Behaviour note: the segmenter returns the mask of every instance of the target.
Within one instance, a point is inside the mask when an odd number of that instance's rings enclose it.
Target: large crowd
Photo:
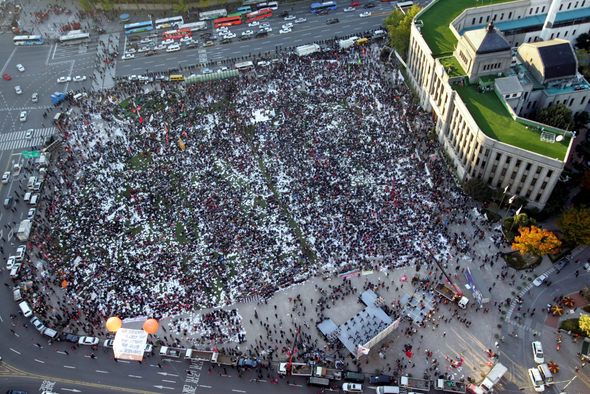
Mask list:
[[[379,62],[376,48],[345,53],[327,52],[300,59],[293,54],[270,66],[232,78],[193,85],[137,84],[121,85],[73,104],[67,121],[63,126],[64,152],[57,157],[48,177],[51,193],[46,200],[47,221],[35,240],[48,264],[48,278],[67,292],[69,304],[79,305],[88,321],[99,325],[107,315],[167,317],[191,310],[232,304],[248,296],[267,298],[280,288],[319,273],[333,274],[354,268],[393,267],[430,259],[431,249],[438,256],[448,256],[450,245],[442,218],[465,201],[426,136],[431,126],[412,104],[408,91],[391,78],[392,71]]]

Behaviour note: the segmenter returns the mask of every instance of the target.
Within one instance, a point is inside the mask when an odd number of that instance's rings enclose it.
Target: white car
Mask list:
[[[355,11],[355,8],[353,7],[347,7],[346,9],[345,7],[343,11],[346,12],[351,12]]]
[[[28,211],[27,215],[27,219],[31,219],[35,216],[36,212],[36,208],[30,208]]]
[[[21,88],[18,84],[16,87],[15,85],[15,90],[16,94],[20,95],[21,94],[23,93]]]
[[[57,79],[57,83],[64,83],[69,82],[71,81],[71,77],[67,76],[66,78],[66,76],[62,76]]]
[[[147,38],[145,38],[141,40],[140,43],[142,44],[146,44],[151,42],[151,39]]]
[[[285,22],[286,21],[294,20],[297,18],[293,15],[289,15],[289,16],[284,17]]]
[[[280,34],[284,34],[292,32],[292,30],[288,28],[286,29],[284,28],[280,30],[279,33]]]
[[[293,27],[293,23],[289,23],[291,22],[287,23],[286,23],[281,26],[284,28],[291,28]]]
[[[533,356],[535,363],[540,364],[544,363],[544,355],[542,345],[540,341],[534,341],[533,340],[532,345]]]
[[[166,49],[166,45],[162,44],[158,45],[153,49],[158,50],[164,50]]]
[[[135,58],[135,55],[130,53],[126,53],[122,56],[122,60],[126,60]]]
[[[368,17],[372,15],[372,13],[367,11],[367,12],[360,13],[359,16],[359,17],[363,18]]]
[[[78,76],[80,75],[76,76],[73,79],[74,82],[79,82],[84,81],[86,80],[86,76]]]
[[[142,47],[138,49],[138,53],[143,53],[148,51],[151,49],[148,47]]]
[[[26,139],[31,139],[33,135],[34,131],[34,129],[29,129],[26,131],[25,138]]]
[[[167,39],[162,41],[162,45],[167,46],[171,44],[174,44],[174,40],[172,39]]]
[[[261,27],[261,30],[263,30],[267,32],[272,32],[272,28],[268,26],[266,27]]]
[[[228,38],[230,39],[235,38],[237,37],[235,33],[229,32],[224,35],[223,34],[223,38]]]
[[[358,383],[349,383],[347,382],[342,384],[342,388],[343,392],[352,393],[362,393],[363,391],[362,385]]]
[[[33,325],[37,331],[42,332],[44,331],[46,327],[42,321],[36,317],[32,317],[30,321]]]
[[[38,93],[36,92],[35,91],[32,95],[32,101],[33,103],[37,103],[38,101]]]
[[[5,171],[2,177],[2,184],[7,184],[9,182],[11,173],[9,172],[11,171]]]
[[[259,22],[258,21],[255,21],[248,23],[249,28],[250,27],[254,27],[259,26]]]
[[[533,281],[533,285],[537,287],[539,286],[547,279],[548,275],[549,274],[545,274],[547,273],[543,274],[538,277]]]
[[[25,69],[23,65],[21,64],[17,64],[16,67],[18,71],[23,72],[25,71]]]
[[[590,262],[586,263],[585,263],[583,267],[587,272],[590,272]]]
[[[16,263],[16,257],[14,256],[10,256],[7,261],[7,270],[12,270],[12,269]]]
[[[242,36],[251,36],[255,33],[251,30],[247,30],[243,32],[242,31]]]
[[[80,345],[90,345],[88,346],[97,345],[99,342],[99,338],[95,337],[87,336],[83,336],[79,338],[78,343]]]
[[[136,53],[136,49],[132,47],[129,48],[125,51],[128,53]]]
[[[540,373],[537,368],[532,368],[528,369],[528,374],[531,382],[536,392],[543,392],[544,390],[544,383]]]
[[[23,260],[24,257],[26,252],[26,245],[19,245],[19,246],[16,251],[15,256],[17,261]]]
[[[27,115],[28,115],[27,111],[22,111],[20,112],[20,116],[19,118],[20,122],[25,122],[27,119]]]
[[[176,44],[174,44],[167,47],[166,52],[171,52],[180,51],[180,45]]]
[[[303,23],[307,21],[307,19],[305,18],[297,18],[299,19],[295,19],[294,22],[294,23],[298,24],[299,23]]]

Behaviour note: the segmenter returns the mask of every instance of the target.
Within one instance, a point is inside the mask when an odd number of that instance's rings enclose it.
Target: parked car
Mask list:
[[[307,21],[307,19],[302,17],[303,18],[298,18],[294,20],[294,23],[299,24],[299,23],[303,23]]]
[[[78,75],[73,78],[74,83],[75,82],[78,82],[85,81],[87,77],[85,76],[80,76]]]
[[[296,18],[296,16],[292,15],[284,17],[284,20],[287,21],[295,20]]]
[[[122,60],[126,60],[135,58],[135,55],[130,53],[126,53],[122,56]]]
[[[27,119],[28,114],[27,111],[21,111],[20,114],[19,118],[20,122],[25,122]]]
[[[39,318],[35,317],[34,317],[30,319],[30,321],[33,325],[37,331],[42,332],[46,329],[45,325]]]
[[[87,336],[83,336],[79,338],[78,343],[78,344],[83,345],[89,345],[87,346],[97,345],[99,342],[99,338],[95,337]]]
[[[78,342],[80,339],[80,337],[74,334],[69,333],[65,332],[62,332],[59,337],[60,339],[60,340],[69,342],[74,343],[78,343]]]
[[[23,72],[25,71],[25,67],[21,64],[17,64],[16,67],[19,72]]]
[[[19,95],[23,93],[21,88],[20,85],[18,85],[14,87],[16,94]]]
[[[339,23],[339,19],[337,18],[333,18],[328,20],[327,19],[326,24],[330,25],[328,24],[334,24]]]
[[[545,274],[543,274],[538,277],[533,281],[533,285],[538,287],[539,286],[547,279],[548,275],[546,272]]]
[[[542,345],[540,341],[533,341],[532,344],[532,348],[533,356],[535,363],[540,364],[544,363],[544,355]]]
[[[3,78],[6,80],[10,80],[12,79],[10,75],[6,73],[4,75],[3,73]]]
[[[370,384],[379,385],[385,385],[389,384],[393,381],[393,377],[388,375],[384,375],[382,374],[380,375],[374,375],[370,377]]]
[[[370,2],[364,5],[365,10],[366,9],[368,9],[376,7],[375,3]]]
[[[372,13],[368,11],[366,12],[361,13],[360,12],[359,17],[363,18],[371,16],[372,14]]]
[[[351,12],[355,11],[355,8],[353,7],[347,7],[346,9],[345,7],[343,11],[346,12]]]
[[[16,263],[16,257],[14,256],[10,256],[7,260],[6,266],[8,271],[12,270],[12,269]]]
[[[537,368],[532,368],[528,369],[528,374],[531,382],[535,391],[538,392],[543,392],[544,390],[544,383],[540,374],[540,373]]]
[[[37,103],[38,101],[38,94],[39,93],[35,92],[33,93],[31,98],[33,103]]]
[[[69,82],[71,81],[71,77],[67,76],[62,76],[57,79],[57,83],[64,83]]]
[[[5,171],[2,177],[2,182],[3,184],[7,184],[9,182],[10,178],[10,171]]]
[[[25,256],[26,250],[26,245],[22,244],[24,245],[19,245],[19,247],[17,249],[15,254],[16,260],[23,260]]]
[[[258,365],[258,360],[254,359],[244,358],[240,358],[238,361],[237,365],[241,367],[243,367],[256,368]]]

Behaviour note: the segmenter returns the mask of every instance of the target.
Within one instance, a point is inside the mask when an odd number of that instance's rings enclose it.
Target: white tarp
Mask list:
[[[116,333],[113,345],[114,357],[118,359],[141,361],[143,357],[147,341],[148,333],[143,330],[120,328]]]

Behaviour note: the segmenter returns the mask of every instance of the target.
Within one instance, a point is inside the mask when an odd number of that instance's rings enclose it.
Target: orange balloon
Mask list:
[[[145,331],[150,334],[153,334],[158,331],[159,327],[159,323],[156,319],[150,318],[144,322],[143,327],[144,331]]]
[[[106,327],[109,331],[114,332],[121,328],[122,324],[122,322],[120,318],[116,317],[110,317],[106,322]]]

